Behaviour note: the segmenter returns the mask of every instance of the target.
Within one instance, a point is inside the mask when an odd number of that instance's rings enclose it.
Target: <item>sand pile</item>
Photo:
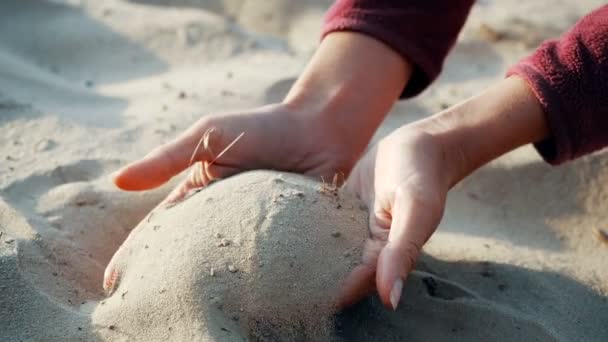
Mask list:
[[[173,207],[156,209],[140,223],[121,251],[113,260],[118,284],[111,297],[98,307],[93,317],[98,324],[113,325],[115,329],[105,331],[110,335],[117,333],[143,341],[171,338],[179,340],[241,340],[245,338],[268,341],[328,340],[333,327],[332,317],[339,290],[345,277],[360,260],[362,246],[368,235],[366,210],[358,200],[322,183],[297,175],[264,171],[253,171],[215,183]]]

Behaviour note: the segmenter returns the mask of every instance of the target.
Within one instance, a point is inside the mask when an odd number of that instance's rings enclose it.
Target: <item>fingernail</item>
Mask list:
[[[116,287],[118,279],[118,271],[113,267],[109,268],[107,268],[104,273],[104,277],[103,288],[107,296],[110,296],[114,291]]]
[[[394,311],[395,309],[396,311],[399,302],[402,291],[403,286],[403,282],[400,278],[395,281],[390,293],[390,301]]]

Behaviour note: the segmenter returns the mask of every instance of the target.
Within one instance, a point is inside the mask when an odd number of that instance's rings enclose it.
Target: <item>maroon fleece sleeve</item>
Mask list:
[[[440,73],[445,57],[455,42],[459,32],[465,21],[474,0],[337,0],[326,14],[323,36],[335,31],[353,31],[363,33],[382,41],[405,57],[413,66],[413,74],[401,97],[408,97],[415,96],[427,87]]]
[[[530,56],[524,59],[507,72],[507,76],[518,75],[527,81],[539,100],[544,110],[551,135],[548,139],[539,142],[534,145],[546,161],[552,164],[558,164],[594,151],[608,145],[608,6],[604,5],[583,18],[559,39],[546,41]]]

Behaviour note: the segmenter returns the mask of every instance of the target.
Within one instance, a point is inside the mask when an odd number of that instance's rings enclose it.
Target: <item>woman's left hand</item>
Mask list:
[[[404,281],[412,269],[423,245],[434,232],[441,219],[449,186],[445,151],[435,136],[405,125],[382,140],[360,160],[353,170],[345,186],[356,193],[368,206],[370,213],[370,238],[365,244],[362,263],[347,278],[341,304],[347,306],[359,300],[376,289],[385,306],[395,310],[399,302]]]

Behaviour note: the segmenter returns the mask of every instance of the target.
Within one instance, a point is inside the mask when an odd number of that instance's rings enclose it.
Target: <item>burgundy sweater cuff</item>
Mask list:
[[[412,97],[420,93],[437,77],[441,70],[446,56],[456,40],[457,36],[465,21],[474,0],[452,0],[448,1],[438,0],[337,0],[327,13],[323,30],[323,36],[336,31],[351,31],[363,33],[383,42],[395,50],[410,62],[413,67],[412,76],[402,94],[402,98]]]
[[[582,19],[558,40],[546,41],[530,56],[521,61],[507,72],[507,76],[517,75],[525,80],[535,94],[544,111],[551,137],[536,143],[535,147],[546,161],[552,164],[559,164],[599,149],[608,145],[608,84],[604,83],[608,76],[608,6],[603,6]]]

